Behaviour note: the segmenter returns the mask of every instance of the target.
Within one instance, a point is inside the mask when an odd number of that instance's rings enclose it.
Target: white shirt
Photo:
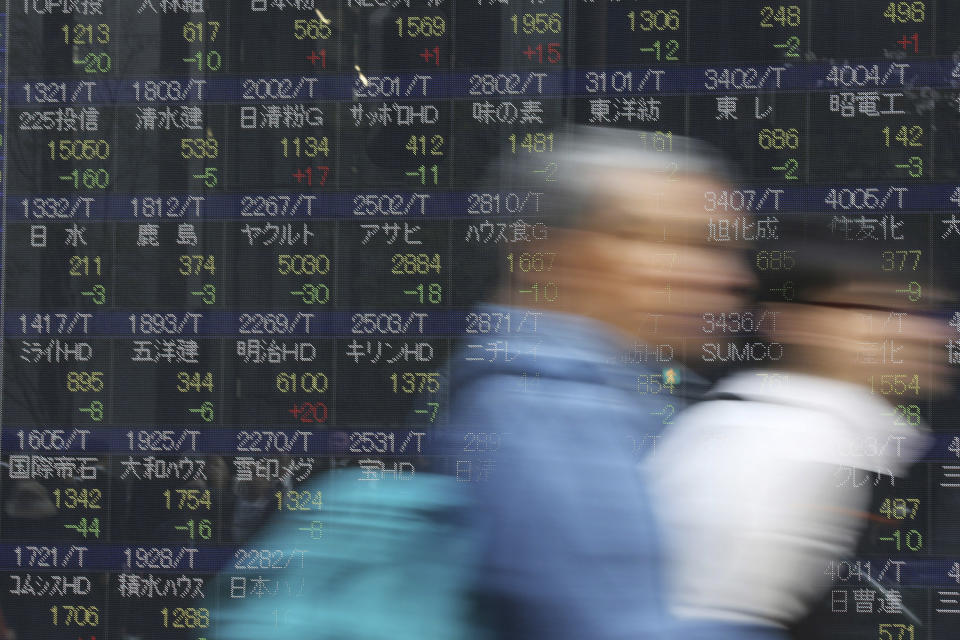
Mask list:
[[[732,393],[743,400],[707,400],[682,413],[656,446],[653,456],[640,467],[652,491],[667,556],[668,601],[675,616],[781,627],[803,616],[828,588],[827,562],[846,558],[855,548],[875,483],[863,471],[899,476],[925,451],[929,439],[922,427],[899,424],[893,407],[858,385],[791,373],[786,384],[764,385],[774,377],[743,373],[719,384],[712,393]]]

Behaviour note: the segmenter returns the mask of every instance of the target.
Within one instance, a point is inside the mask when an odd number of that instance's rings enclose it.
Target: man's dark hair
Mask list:
[[[754,262],[758,284],[756,297],[758,302],[782,302],[813,303],[822,302],[827,294],[853,285],[869,283],[894,291],[905,286],[910,279],[903,272],[882,269],[881,258],[883,246],[874,241],[845,239],[836,226],[834,216],[821,214],[789,214],[782,217],[778,228],[780,239],[757,244],[757,258]]]

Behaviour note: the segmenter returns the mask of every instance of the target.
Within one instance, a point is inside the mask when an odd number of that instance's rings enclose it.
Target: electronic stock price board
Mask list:
[[[0,602],[7,625],[28,639],[216,638],[217,604],[228,598],[296,598],[292,585],[271,584],[232,554],[309,477],[353,458],[372,481],[394,482],[429,457],[433,432],[446,424],[446,358],[462,339],[487,354],[498,349],[487,321],[468,314],[497,251],[513,251],[520,269],[525,245],[548,232],[538,197],[556,166],[550,155],[571,122],[628,128],[642,147],[670,151],[676,135],[708,139],[737,161],[736,182],[726,191],[704,193],[704,208],[728,221],[711,228],[712,242],[766,240],[774,248],[751,254],[759,270],[789,269],[789,259],[774,249],[787,216],[817,214],[839,237],[876,247],[876,269],[902,271],[905,297],[960,276],[960,1],[731,0],[12,0],[5,2],[0,45],[5,79],[2,96],[3,281],[2,508],[0,515]],[[818,610],[822,637],[955,638],[960,619],[960,438],[947,402],[934,405],[917,380],[876,381],[910,425],[924,418],[941,437],[909,479],[846,476],[841,482],[877,484],[879,509],[898,526],[872,527],[858,558],[831,562],[832,591]],[[726,338],[755,335],[759,318],[732,315],[703,325],[718,341],[701,359],[747,366],[778,358],[774,349],[726,349]],[[535,159],[543,168],[521,185],[482,183],[484,168],[499,150]],[[222,567],[239,575],[244,587],[213,594],[207,579]],[[455,467],[460,481],[483,482],[484,466],[476,462]],[[939,354],[950,364],[960,364],[960,332]],[[296,494],[319,517],[305,541],[323,532],[319,500]]]

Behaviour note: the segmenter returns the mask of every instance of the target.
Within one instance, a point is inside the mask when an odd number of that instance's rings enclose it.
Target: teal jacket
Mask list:
[[[322,492],[322,510],[288,512],[272,521],[249,547],[282,550],[281,563],[291,560],[284,569],[237,570],[231,561],[213,586],[221,601],[215,614],[210,636],[223,640],[388,640],[458,639],[470,637],[470,604],[465,591],[474,571],[472,554],[476,546],[466,526],[464,492],[451,477],[418,472],[409,480],[361,481],[359,470],[349,469],[321,479],[303,489]]]

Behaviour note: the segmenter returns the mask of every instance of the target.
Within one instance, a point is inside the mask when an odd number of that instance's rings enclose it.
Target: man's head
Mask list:
[[[513,304],[565,311],[595,318],[631,337],[676,337],[697,334],[702,313],[737,310],[741,302],[741,292],[752,283],[740,253],[731,243],[708,243],[709,214],[704,209],[704,192],[724,190],[723,165],[715,153],[691,139],[671,137],[667,149],[657,151],[645,146],[636,132],[576,126],[554,153],[555,181],[546,183],[540,207],[551,227],[550,237],[533,251],[556,254],[548,271],[522,270],[513,265],[508,299]],[[543,296],[547,282],[555,284],[550,301]]]
[[[801,372],[867,385],[872,381],[877,393],[923,397],[928,391],[940,392],[949,387],[948,370],[943,349],[948,333],[946,323],[934,312],[949,298],[949,292],[931,289],[919,283],[909,264],[920,253],[832,239],[824,230],[829,226],[814,216],[807,224],[797,223],[785,229],[791,239],[778,245],[778,250],[790,255],[791,270],[761,274],[761,301],[767,310],[776,314],[776,322],[768,324],[769,338],[784,345],[784,365]],[[884,258],[899,253],[907,270],[897,269]]]

